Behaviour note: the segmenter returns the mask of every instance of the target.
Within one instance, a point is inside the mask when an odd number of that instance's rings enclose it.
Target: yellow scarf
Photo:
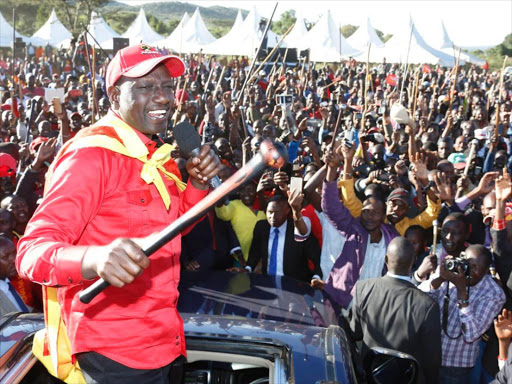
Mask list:
[[[72,143],[69,148],[74,149],[89,147],[102,147],[129,157],[135,158],[144,163],[141,173],[141,178],[148,184],[153,183],[157,189],[165,205],[167,210],[170,206],[170,197],[159,170],[169,179],[173,179],[180,192],[186,188],[186,184],[180,180],[178,176],[166,170],[163,165],[171,159],[171,152],[176,147],[165,143],[153,153],[152,157],[148,161],[149,150],[141,140],[133,129],[116,115],[110,113],[98,121],[94,126],[111,126],[124,143],[122,143],[115,139],[104,135],[95,135],[82,137]]]

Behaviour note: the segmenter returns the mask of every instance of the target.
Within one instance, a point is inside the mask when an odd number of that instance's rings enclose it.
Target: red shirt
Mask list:
[[[152,369],[164,366],[186,351],[182,321],[176,308],[180,270],[181,235],[150,257],[150,266],[132,283],[121,289],[109,287],[88,305],[82,304],[76,295],[93,282],[82,279],[81,262],[84,255],[97,253],[95,246],[106,245],[118,238],[144,237],[161,230],[205,196],[208,192],[197,190],[190,183],[184,192],[180,192],[173,181],[163,177],[171,198],[171,207],[167,210],[154,184],[147,184],[140,178],[143,162],[102,148],[69,149],[56,161],[50,187],[42,203],[27,226],[24,237],[19,241],[16,265],[22,277],[50,286],[60,286],[58,293],[62,316],[71,341],[73,354],[88,351],[95,351],[127,366],[138,369]],[[137,131],[138,136],[152,155],[156,144]]]

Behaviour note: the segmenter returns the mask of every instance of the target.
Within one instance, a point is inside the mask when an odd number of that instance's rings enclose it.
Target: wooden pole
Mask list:
[[[458,76],[458,71],[460,59],[461,48],[459,47],[458,55],[457,57],[455,69],[454,80],[452,84],[450,98],[449,102],[449,106],[448,113],[452,113],[451,111],[452,109],[454,96],[455,90],[456,85]]]
[[[222,80],[223,79],[226,68],[226,66],[224,66],[221,72],[221,74],[216,85],[216,87],[213,94],[212,98],[215,103],[216,96],[220,87]]]
[[[362,115],[361,126],[361,133],[364,129],[364,121],[368,108],[368,90],[369,78],[368,80],[369,72],[369,58],[370,56],[371,42],[368,47],[366,69],[365,89],[364,98],[364,110]]]
[[[294,27],[295,23],[290,26],[290,28],[283,35],[280,40],[274,47],[264,60],[253,73],[251,77],[249,78],[248,83],[250,83],[263,66],[272,56],[281,44],[284,39],[289,33],[292,29]]]
[[[96,113],[98,113],[97,102],[97,97],[95,83],[95,77],[96,55],[96,51],[94,45],[92,45],[92,62],[91,69],[92,91],[93,102],[92,109],[92,124],[94,124],[96,119]]]
[[[11,73],[12,81],[12,85],[13,89],[11,93],[11,111],[14,116],[15,112],[14,110],[15,88],[15,74],[14,76],[15,70],[15,39],[16,19],[16,15],[15,8],[13,8],[13,29],[12,50],[12,69]],[[22,99],[19,101],[21,102],[24,100]],[[30,126],[28,129],[29,129],[30,132]]]
[[[417,106],[417,99],[419,88],[419,76],[422,66],[420,66],[420,68],[417,73],[416,78],[415,86],[414,91],[414,97],[412,115],[412,119],[414,120],[415,113]]]
[[[495,136],[499,136],[499,131],[500,111],[500,106],[501,96],[503,84],[504,76],[504,72],[508,56],[505,56],[504,59],[501,71],[500,77],[500,81],[498,89],[498,96],[496,110],[496,117],[495,132]]]

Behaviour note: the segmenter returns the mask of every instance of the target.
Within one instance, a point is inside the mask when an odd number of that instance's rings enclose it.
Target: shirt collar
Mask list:
[[[279,230],[279,234],[285,233],[286,231],[287,225],[287,221],[289,220],[285,220],[285,221],[282,225],[278,227],[271,227],[271,231],[274,232],[275,228],[277,228]]]
[[[106,117],[115,119],[120,120],[125,127],[129,127],[135,134],[133,134],[126,130],[126,134],[121,137],[125,146],[130,150],[135,150],[138,152],[144,152],[144,148],[141,147],[139,143],[137,145],[136,136],[144,146],[146,151],[152,154],[156,147],[156,143],[145,135],[130,125],[121,118],[117,113],[110,109]]]
[[[8,287],[9,282],[10,282],[8,278],[4,278],[6,279],[0,279],[0,291],[7,292],[9,291],[9,285]]]
[[[386,274],[387,276],[398,279],[410,282],[412,282],[411,278],[409,276],[397,275],[388,271]]]

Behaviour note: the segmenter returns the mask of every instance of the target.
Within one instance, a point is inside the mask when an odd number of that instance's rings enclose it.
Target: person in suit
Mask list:
[[[438,303],[417,288],[410,281],[410,270],[415,260],[413,246],[405,237],[396,237],[390,243],[387,249],[385,260],[388,271],[386,275],[382,277],[360,281],[356,284],[352,310],[352,316],[350,324],[356,340],[364,340],[360,355],[364,358],[369,348],[378,347],[393,349],[412,355],[419,362],[419,383],[439,383],[439,371],[441,364],[441,340],[440,309]]]
[[[6,237],[0,235],[0,318],[4,315],[10,312],[28,312],[29,310],[23,300],[14,288],[9,279],[14,279],[17,275],[15,264],[16,249],[12,241]]]
[[[315,237],[309,235],[311,231],[311,225],[309,219],[301,215],[300,210],[303,196],[291,193],[289,203],[283,195],[276,195],[270,199],[266,212],[267,220],[259,221],[256,225],[245,271],[253,272],[260,263],[262,274],[286,276],[310,283],[313,278],[321,278],[322,274],[320,266],[320,248]],[[293,209],[293,218],[288,217]],[[304,226],[308,229],[304,235]]]

